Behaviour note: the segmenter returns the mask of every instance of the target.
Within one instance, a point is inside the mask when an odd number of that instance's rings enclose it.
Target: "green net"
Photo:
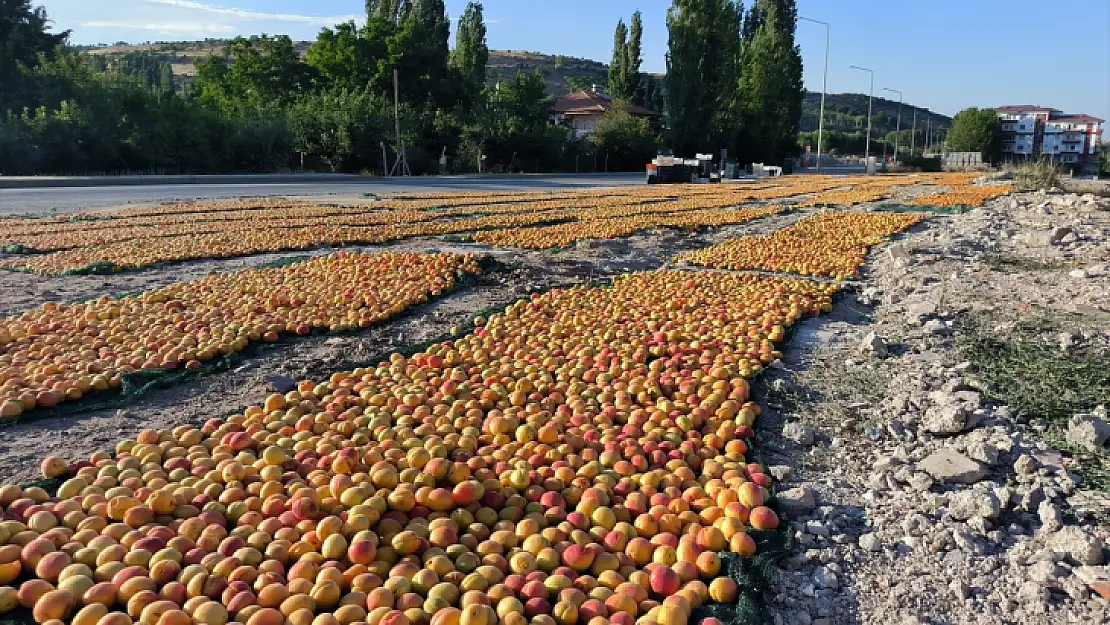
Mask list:
[[[8,254],[25,255],[41,253],[34,248],[20,244],[15,243],[13,244],[8,244],[0,247],[0,252]]]
[[[925,213],[949,215],[962,214],[969,212],[975,208],[965,205],[945,206],[923,205],[916,205],[894,204],[889,203],[876,206],[873,210],[886,212],[909,213]]]
[[[310,260],[315,257],[311,255],[297,255],[278,259],[254,266],[255,269],[261,269],[282,268],[304,261]]]
[[[80,275],[108,275],[125,270],[123,268],[109,261],[98,261],[77,269],[70,270],[57,275],[63,276]]]

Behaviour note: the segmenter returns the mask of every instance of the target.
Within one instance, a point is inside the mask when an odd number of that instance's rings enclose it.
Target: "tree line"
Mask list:
[[[68,47],[68,32],[52,33],[46,13],[26,0],[0,0],[0,115],[0,174],[163,172],[174,173],[263,172],[297,170],[382,173],[396,161],[394,97],[398,101],[401,141],[413,173],[437,173],[445,156],[448,172],[637,170],[661,148],[685,156],[727,147],[733,157],[777,163],[797,152],[797,126],[802,103],[801,60],[794,39],[796,12],[793,0],[755,0],[749,10],[730,0],[674,0],[667,14],[669,41],[666,78],[658,80],[641,72],[642,20],[639,12],[617,25],[607,90],[617,104],[587,139],[579,140],[551,120],[552,99],[540,74],[523,72],[491,82],[487,77],[488,48],[482,3],[470,2],[453,27],[442,0],[366,0],[366,19],[324,28],[303,55],[286,35],[262,35],[232,39],[220,54],[195,61],[195,77],[188,89],[177,89],[169,60],[152,52],[135,52],[110,60]],[[661,112],[653,120],[629,113],[629,103]]]

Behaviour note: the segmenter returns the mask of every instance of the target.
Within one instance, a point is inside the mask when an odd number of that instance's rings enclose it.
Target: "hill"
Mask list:
[[[560,55],[550,55],[526,51],[506,50],[491,50],[487,69],[490,84],[514,75],[519,71],[530,72],[538,69],[548,83],[548,93],[559,97],[577,89],[588,89],[595,85],[602,89],[607,82],[608,68],[606,64],[587,59]],[[92,55],[104,57],[108,61],[116,60],[132,53],[143,52],[155,55],[159,61],[170,63],[175,77],[181,82],[188,83],[195,74],[194,61],[213,55],[219,54],[227,42],[221,39],[209,39],[202,41],[160,42],[136,44],[119,43],[109,46],[86,46],[77,48]],[[294,42],[297,51],[303,55],[313,43],[306,41]]]
[[[491,50],[487,70],[490,84],[514,75],[519,71],[530,72],[538,70],[547,82],[548,93],[557,97],[573,91],[596,87],[604,89],[607,82],[608,64],[576,57],[515,50]],[[79,48],[90,54],[102,56],[111,61],[135,52],[146,52],[157,56],[160,61],[170,63],[179,85],[190,82],[195,73],[194,60],[219,53],[227,42],[221,39],[209,39],[202,41],[160,42],[137,44],[121,43],[109,46]],[[826,95],[826,131],[863,132],[866,128],[867,94],[844,93]],[[895,130],[898,107],[897,102],[877,96],[873,101],[873,136],[880,137]],[[902,109],[903,130],[910,128],[916,108],[919,127],[924,127],[928,118],[933,127],[950,127],[952,118],[906,103]],[[800,131],[817,131],[820,93],[807,92],[804,102]],[[313,42],[299,41],[294,44],[299,53],[304,54]]]
[[[840,94],[827,94],[825,105],[825,130],[852,133],[865,131],[867,126],[868,94],[842,93]],[[874,97],[872,103],[872,137],[881,137],[896,130],[899,102],[881,97]],[[951,118],[905,102],[901,109],[902,122],[901,127],[905,131],[912,127],[914,114],[916,110],[918,128],[923,130],[929,122],[933,128],[947,128],[951,126]],[[816,92],[807,92],[803,105],[803,111],[799,129],[803,132],[817,131],[818,127],[821,94]]]

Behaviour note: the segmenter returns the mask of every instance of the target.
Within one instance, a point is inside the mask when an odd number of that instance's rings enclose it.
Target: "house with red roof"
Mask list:
[[[1068,114],[1054,108],[1035,105],[1009,105],[994,108],[1002,123],[1004,157],[1008,160],[1046,160],[1078,168],[1097,164],[1099,147],[1101,140],[1103,119],[1085,114]]]
[[[584,138],[594,131],[601,120],[613,107],[616,101],[609,96],[595,90],[571,93],[556,100],[552,107],[552,120],[555,124],[567,126],[574,138]],[[629,102],[626,106],[629,113],[634,116],[654,119],[660,117],[659,113]]]

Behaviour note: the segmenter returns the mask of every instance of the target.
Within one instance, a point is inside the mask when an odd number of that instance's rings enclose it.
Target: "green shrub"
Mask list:
[[[903,162],[904,166],[923,172],[942,172],[942,159],[938,156],[930,157],[918,156],[916,155],[905,158]]]
[[[1013,175],[1013,186],[1015,191],[1024,192],[1042,190],[1060,186],[1060,179],[1063,173],[1062,167],[1057,164],[1036,161],[1011,166],[1007,168]]]

